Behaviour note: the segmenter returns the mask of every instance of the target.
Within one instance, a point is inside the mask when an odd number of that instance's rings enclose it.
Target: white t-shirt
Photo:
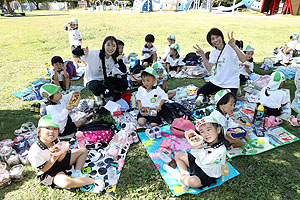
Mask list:
[[[163,59],[167,59],[168,56],[170,52],[170,46],[168,45],[167,44],[164,50],[164,54]]]
[[[209,59],[209,62],[215,64],[216,66],[216,73],[210,78],[210,82],[217,86],[221,87],[222,88],[238,88],[240,83],[240,78],[239,80],[240,72],[239,59],[236,53],[232,47],[230,45],[226,44],[222,52],[219,50],[215,48],[211,51]],[[217,59],[218,63],[216,65]]]
[[[62,70],[58,72],[58,81],[64,81],[64,70]],[[54,69],[51,69],[50,72],[50,79],[53,80],[54,80],[54,77],[55,73]]]
[[[142,54],[144,52],[144,54],[141,58],[141,60],[147,59],[147,58],[151,57],[150,52],[152,51],[156,52],[157,50],[153,44],[151,48],[149,48],[145,45],[143,46],[141,52],[142,50]],[[144,51],[149,52],[150,53],[145,53]]]
[[[43,143],[38,139],[37,140],[30,148],[28,154],[28,159],[31,164],[32,167],[38,171],[37,175],[40,175],[45,173],[39,170],[42,169],[46,163],[46,162],[50,160],[51,157],[50,152],[46,145]],[[59,142],[59,140],[58,139],[54,141],[55,144]]]
[[[66,126],[69,113],[69,112],[66,108],[69,104],[69,102],[71,98],[73,93],[72,92],[68,94],[63,96],[61,100],[59,100],[59,103],[55,105],[47,105],[46,108],[47,114],[53,115],[54,118],[58,119],[58,123],[60,127],[60,133],[63,133],[64,129],[65,131],[65,126]]]
[[[282,50],[281,51],[280,50],[276,56],[275,63],[279,63],[277,62],[283,61],[284,63],[288,63],[289,61],[292,57],[292,53],[288,53],[290,54],[285,55]]]
[[[290,49],[294,50],[296,45],[298,45],[296,44],[300,42],[298,40],[294,40],[289,42],[288,41],[287,45]]]
[[[156,87],[153,89],[149,91],[143,86],[140,86],[138,89],[136,96],[136,100],[140,100],[141,102],[142,107],[156,108],[157,105],[163,100],[168,100],[168,96],[160,87]]]
[[[270,108],[277,109],[278,109],[283,105],[291,101],[290,100],[288,97],[288,96],[283,90],[279,89],[274,91],[269,91],[268,89],[267,94],[268,92],[269,96],[266,96],[265,93],[266,87],[264,87],[260,92],[260,98],[259,102],[264,106],[266,106]]]
[[[245,75],[243,76],[248,77],[251,75],[249,74],[248,74],[246,70],[244,65],[241,65],[240,68],[240,74]],[[243,63],[246,64],[249,66],[249,69],[252,73],[254,69],[254,65],[253,62],[252,62],[247,61]]]
[[[215,148],[207,146],[200,149],[191,149],[191,154],[196,158],[195,161],[198,166],[210,177],[218,178],[221,177],[221,167],[225,165],[226,157],[226,148],[224,144],[219,144],[214,147]]]
[[[179,56],[180,57],[176,57],[174,60],[170,55],[168,55],[166,60],[166,64],[167,63],[171,64],[169,65],[173,67],[178,66],[183,66],[185,65],[183,61],[182,62],[183,58]]]
[[[82,44],[82,38],[78,30],[79,29],[71,30],[68,26],[67,30],[69,35],[69,43],[70,45],[79,46]]]
[[[84,85],[86,86],[87,83],[92,80],[96,80],[103,81],[104,79],[102,64],[102,62],[99,56],[100,50],[89,50],[88,55],[86,56],[82,56],[81,59],[87,63],[86,70],[84,77]],[[105,60],[106,70],[107,76],[111,76],[112,73],[117,74],[123,75],[125,73],[123,73],[119,70],[119,66],[117,62],[116,64],[111,56],[107,59],[105,56]]]
[[[224,131],[224,135],[226,135],[227,130],[230,128],[234,128],[239,126],[240,125],[235,122],[234,121],[231,117],[230,118],[228,114],[227,114],[224,116],[221,112],[216,109],[210,114],[210,116],[215,118],[218,122],[221,126],[222,125]]]

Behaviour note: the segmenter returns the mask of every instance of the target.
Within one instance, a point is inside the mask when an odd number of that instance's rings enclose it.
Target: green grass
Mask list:
[[[44,76],[41,72],[41,65],[46,62],[50,62],[52,56],[59,55],[66,59],[72,59],[68,42],[68,35],[61,27],[72,17],[77,17],[79,21],[79,30],[83,37],[83,46],[87,46],[91,49],[100,49],[104,38],[109,35],[113,35],[125,42],[125,53],[140,52],[146,34],[151,33],[155,35],[156,39],[154,43],[158,50],[158,54],[162,55],[166,42],[166,37],[171,33],[175,34],[177,41],[181,46],[181,56],[194,51],[192,46],[197,43],[206,51],[213,49],[206,41],[206,34],[212,26],[222,29],[227,41],[227,33],[234,30],[234,37],[252,45],[255,49],[255,71],[261,73],[267,73],[259,69],[264,57],[270,57],[274,48],[287,42],[291,33],[300,32],[299,23],[299,17],[294,16],[284,17],[267,17],[256,14],[244,14],[240,15],[199,13],[120,13],[116,12],[90,13],[75,13],[61,12],[57,15],[8,18],[0,18],[0,139],[14,138],[13,131],[20,128],[21,124],[32,120],[36,125],[39,118],[37,114],[29,112],[30,102],[20,100],[11,95],[30,85],[32,81]],[[242,174],[223,185],[197,195],[182,195],[183,199],[195,198],[200,199],[300,199],[299,167],[300,161],[300,143],[298,142],[255,156],[244,156],[235,158],[229,162]],[[130,148],[119,182],[115,196],[119,199],[160,199],[175,198],[171,193],[150,159],[143,145],[140,143]],[[67,190],[54,190],[40,186],[35,178],[35,173],[31,166],[26,167],[27,174],[25,180],[13,183],[8,187],[1,189],[0,199],[80,199],[107,198],[109,197],[87,193],[72,192]],[[168,82],[169,89],[193,83],[197,86],[204,84],[203,80],[194,80],[181,79]],[[300,137],[299,129],[290,126],[288,122],[284,122],[283,127]],[[293,80],[288,80],[284,88],[290,88],[293,97],[295,89]],[[92,98],[92,94],[85,89],[82,94],[84,98]],[[48,14],[48,12],[35,12],[36,15]],[[71,84],[83,84],[81,80]]]

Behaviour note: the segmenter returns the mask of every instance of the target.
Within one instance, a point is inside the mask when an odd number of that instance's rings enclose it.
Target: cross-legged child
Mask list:
[[[53,187],[56,185],[62,188],[75,188],[91,184],[95,185],[93,192],[100,193],[104,188],[104,183],[101,178],[97,179],[89,178],[82,175],[80,171],[84,164],[88,153],[86,148],[82,148],[78,149],[68,150],[57,156],[51,155],[49,148],[59,142],[58,137],[59,131],[59,127],[57,119],[54,119],[52,115],[46,115],[40,119],[38,124],[37,135],[38,139],[31,147],[28,153],[28,159],[31,164],[37,171],[37,177],[42,185]],[[65,174],[65,170],[69,169],[69,166],[75,164],[76,177],[70,177]]]
[[[63,61],[63,59],[59,56],[55,56],[51,58],[51,63],[54,69],[51,69],[50,74],[50,78],[52,83],[56,85],[61,87],[62,89],[67,91],[68,94],[70,87],[70,81],[69,76],[66,70],[66,66]]]
[[[183,63],[183,59],[179,54],[179,52],[180,48],[178,44],[174,44],[170,45],[170,53],[167,57],[166,62],[166,69],[168,73],[172,70],[175,71],[176,71],[177,75],[181,70],[186,70],[185,64]]]
[[[142,59],[141,57],[142,62],[142,66],[145,68],[150,66],[155,62],[157,61],[157,50],[153,44],[155,40],[155,39],[154,35],[150,34],[147,34],[145,38],[145,42],[146,42],[142,49]]]
[[[233,138],[230,131],[226,131],[230,128],[234,128],[240,126],[241,122],[237,120],[235,121],[228,116],[232,113],[236,103],[236,98],[234,94],[228,89],[224,89],[226,90],[221,90],[216,93],[215,97],[216,105],[216,109],[209,115],[212,117],[216,118],[221,125],[223,126],[225,135],[225,138],[231,143],[241,147],[243,149],[243,153],[255,153],[258,151],[257,150],[253,148],[263,148],[263,145],[259,144],[249,137],[248,132],[247,134],[244,138],[247,142],[243,142],[241,138]]]
[[[226,147],[230,146],[229,142],[225,139],[223,133],[221,124],[220,126],[216,119],[208,116],[196,121],[196,128],[200,133],[203,138],[203,144],[198,146],[192,146],[191,153],[177,152],[175,155],[175,160],[180,172],[179,180],[183,184],[187,186],[196,188],[208,186],[216,182],[216,181],[221,175],[221,167],[225,165],[226,155]],[[188,170],[189,167],[190,173]]]
[[[143,126],[148,120],[151,125],[152,126],[156,126],[162,123],[160,116],[160,111],[163,104],[168,100],[168,96],[160,87],[156,86],[155,87],[156,81],[156,71],[151,67],[149,67],[144,70],[143,70],[141,74],[142,80],[143,85],[138,88],[138,91],[136,95],[136,99],[138,104],[139,113],[137,117],[139,126]],[[149,108],[156,109],[158,115],[154,116],[141,116],[142,108]]]

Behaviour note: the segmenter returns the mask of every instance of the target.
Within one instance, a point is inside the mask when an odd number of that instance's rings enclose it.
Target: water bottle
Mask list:
[[[107,171],[108,177],[108,181],[110,186],[116,185],[118,181],[117,172],[116,173],[116,168],[112,166],[110,166]]]
[[[256,126],[260,126],[261,123],[263,118],[264,112],[264,107],[263,105],[259,105],[257,109],[256,109],[254,114],[253,121],[252,123]]]
[[[136,99],[134,95],[132,95],[130,101],[130,103],[131,109],[135,109],[137,107],[136,103]]]

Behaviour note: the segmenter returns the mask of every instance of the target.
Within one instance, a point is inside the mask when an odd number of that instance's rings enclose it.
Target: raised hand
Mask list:
[[[83,49],[85,57],[86,56],[88,55],[88,50],[89,52],[88,47],[87,47]]]
[[[204,51],[200,48],[198,44],[197,44],[194,46],[192,47],[197,51],[195,52],[203,57],[203,55],[205,55]]]
[[[235,45],[235,39],[233,37],[233,30],[230,35],[228,32],[228,40],[229,38],[228,44],[232,47],[236,46]]]

